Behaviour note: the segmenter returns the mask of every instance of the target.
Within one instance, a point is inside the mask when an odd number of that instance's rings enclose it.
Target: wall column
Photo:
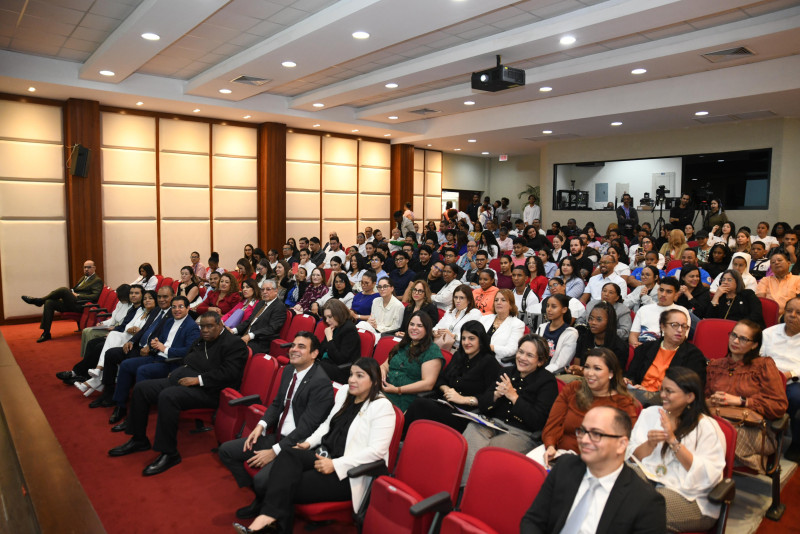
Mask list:
[[[281,250],[281,246],[286,240],[286,125],[278,123],[262,123],[258,128],[257,181],[257,210],[258,242],[259,246]]]
[[[407,144],[396,144],[391,146],[390,205],[392,213],[389,214],[390,219],[393,212],[397,210],[404,210],[404,202],[413,202],[414,198],[414,146]]]
[[[69,98],[64,105],[64,142],[67,156],[75,144],[80,144],[89,149],[89,159],[88,178],[69,176],[69,170],[65,169],[66,179],[66,204],[69,274],[70,285],[83,276],[83,263],[90,258],[96,263],[98,276],[104,277],[104,261],[102,228],[100,116],[99,102]]]

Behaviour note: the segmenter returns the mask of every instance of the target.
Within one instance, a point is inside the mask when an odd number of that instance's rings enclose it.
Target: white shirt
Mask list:
[[[281,430],[282,436],[288,436],[296,427],[296,423],[293,414],[293,410],[290,403],[290,408],[283,423]],[[302,371],[295,371],[293,379],[295,380],[295,386],[292,399],[293,400],[295,395],[303,380],[312,366],[310,366]],[[276,443],[272,448],[272,449],[276,455],[280,454],[281,450],[280,444]],[[262,435],[266,435],[266,424],[262,419],[258,423],[262,428]],[[290,386],[287,390],[284,399],[284,408],[291,385],[291,381]],[[277,440],[280,441],[280,436],[277,436]]]
[[[631,332],[653,332],[658,333],[660,330],[660,317],[663,312],[668,310],[675,309],[683,312],[685,315],[689,324],[691,324],[691,318],[688,311],[685,307],[675,304],[664,306],[655,303],[643,306],[639,309],[634,318],[631,328]]]
[[[512,290],[519,313],[522,313],[524,308],[525,313],[533,314],[540,313],[541,307],[538,297],[533,290],[528,291],[528,295],[526,298],[523,307],[523,300],[524,290],[523,294],[519,294],[515,289]]]
[[[391,296],[388,304],[384,306],[384,300],[380,297],[373,300],[371,310],[371,317],[375,319],[377,327],[377,331],[380,333],[399,329],[402,323],[405,307],[396,297]]]
[[[768,235],[762,238],[757,235],[750,235],[751,244],[757,241],[760,241],[764,243],[768,252],[771,247],[775,246],[779,246],[778,240],[774,236]]]
[[[599,478],[593,476],[587,468],[574,499],[570,512],[575,508],[583,495],[588,491],[590,479],[599,481],[599,486],[595,491],[594,496],[579,530],[577,534],[594,534],[598,526],[610,493],[623,467],[621,463],[618,469],[607,475]]]
[[[186,317],[179,320],[175,320],[169,332],[167,337],[167,341],[163,343],[165,347],[164,351],[158,353],[158,355],[167,358],[168,356],[168,352],[180,327],[186,319]]]
[[[333,257],[337,257],[341,259],[341,263],[344,264],[346,259],[346,255],[345,252],[341,250],[335,251],[328,250],[325,257],[324,268],[329,269],[331,268],[330,261]]]
[[[456,278],[447,284],[436,294],[432,296],[432,300],[437,306],[439,308],[446,311],[452,306],[452,296],[454,291],[462,282]]]
[[[778,324],[763,330],[763,340],[760,352],[761,356],[768,356],[773,359],[778,369],[782,372],[791,372],[793,376],[800,376],[800,333],[790,337],[786,334],[785,324]]]
[[[601,300],[602,287],[607,283],[615,283],[620,289],[622,297],[627,296],[627,283],[615,272],[605,278],[601,273],[590,278],[589,282],[584,289],[584,294],[589,293],[591,296],[591,300]]]
[[[116,306],[111,316],[107,319],[101,322],[98,326],[106,327],[110,329],[122,323],[122,322],[130,309],[132,305],[131,303],[126,303],[119,301]]]
[[[523,220],[526,225],[531,225],[535,219],[539,219],[541,222],[541,208],[539,205],[535,204],[532,206],[528,204],[525,207],[523,211]]]
[[[302,267],[306,270],[307,278],[309,280],[310,280],[311,274],[313,270],[313,269],[317,268],[316,264],[309,260],[309,261],[303,264],[298,263],[298,269]]]
[[[145,284],[144,276],[140,276],[133,282],[129,285],[140,285],[144,287],[144,290],[155,290],[158,283],[158,278],[155,276],[150,277]]]

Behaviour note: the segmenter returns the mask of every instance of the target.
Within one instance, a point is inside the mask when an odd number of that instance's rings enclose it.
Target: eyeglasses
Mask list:
[[[417,294],[424,294],[425,292],[425,290],[423,289],[418,289],[414,288],[413,290],[412,288],[412,293]]]
[[[740,336],[736,334],[732,331],[729,335],[729,339],[732,341],[737,341],[743,343],[749,343],[754,342],[754,340],[750,338],[744,336]]]
[[[679,323],[675,322],[670,322],[672,323],[666,323],[667,325],[676,330],[687,331],[690,329],[690,325],[688,324]]]
[[[377,286],[377,289],[381,290],[390,288],[391,286],[384,284],[382,284]]]
[[[624,436],[620,435],[615,435],[599,432],[592,430],[588,430],[582,426],[575,429],[575,434],[578,439],[581,439],[584,435],[588,435],[590,441],[594,443],[599,443],[603,437],[614,438],[620,438]]]
[[[435,265],[431,267],[433,268],[432,269],[436,271],[441,271],[443,270],[439,267]]]
[[[171,308],[174,309],[185,309],[186,307],[186,306],[182,304],[180,305],[172,305]]]

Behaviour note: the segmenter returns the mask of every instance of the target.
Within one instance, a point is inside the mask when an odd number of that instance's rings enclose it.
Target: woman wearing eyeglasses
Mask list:
[[[667,370],[660,389],[661,406],[653,406],[642,411],[633,429],[626,453],[637,474],[656,483],[656,489],[666,500],[667,530],[671,532],[684,532],[705,531],[715,526],[721,507],[708,501],[708,493],[722,478],[725,465],[725,439],[717,423],[708,413],[704,399],[702,378],[692,371],[682,367],[673,367]]]
[[[708,405],[713,415],[716,407],[737,407],[754,412],[767,419],[775,419],[786,413],[788,402],[782,377],[772,358],[759,356],[762,340],[762,329],[757,323],[744,319],[738,322],[729,335],[727,356],[721,359],[713,360],[708,364],[705,391],[708,398]],[[736,462],[764,474],[763,456],[774,452],[777,444],[772,433],[768,433],[762,444],[761,428],[754,426],[741,426],[737,429]]]
[[[661,403],[661,397],[659,392],[667,370],[674,367],[686,367],[696,372],[704,384],[706,369],[706,359],[700,350],[686,340],[691,326],[683,310],[671,309],[663,312],[659,320],[661,339],[642,343],[635,350],[634,356],[625,375],[625,381],[634,396],[645,406]]]
[[[453,292],[453,305],[434,326],[433,330],[434,342],[443,350],[451,351],[459,348],[461,327],[469,321],[473,320],[477,321],[481,319],[482,315],[480,310],[476,308],[473,292],[469,285],[463,284],[457,287]]]
[[[405,331],[412,315],[417,312],[421,311],[429,315],[433,324],[439,321],[438,308],[432,301],[432,296],[430,288],[425,280],[417,280],[410,284],[402,298],[402,303],[406,304],[401,325],[400,330],[396,335],[401,337]]]
[[[725,270],[719,277],[719,284],[707,310],[706,318],[716,318],[734,320],[748,319],[763,326],[764,322],[761,302],[752,290],[746,288],[743,280],[739,272],[733,269]]]
[[[373,300],[369,317],[364,321],[357,323],[357,328],[371,331],[375,336],[375,344],[382,335],[392,334],[400,328],[402,322],[404,311],[404,305],[393,295],[394,287],[392,282],[387,276],[377,282],[376,288],[378,293],[378,298]]]

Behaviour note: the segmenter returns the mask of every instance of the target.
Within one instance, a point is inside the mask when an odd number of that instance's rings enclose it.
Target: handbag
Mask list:
[[[766,418],[754,411],[745,407],[729,406],[713,406],[707,401],[707,407],[712,415],[724,418],[736,427],[748,427],[759,428],[761,437],[761,444],[760,449],[762,469],[767,475],[771,474],[767,467],[767,458],[766,447],[768,435],[767,420]]]

